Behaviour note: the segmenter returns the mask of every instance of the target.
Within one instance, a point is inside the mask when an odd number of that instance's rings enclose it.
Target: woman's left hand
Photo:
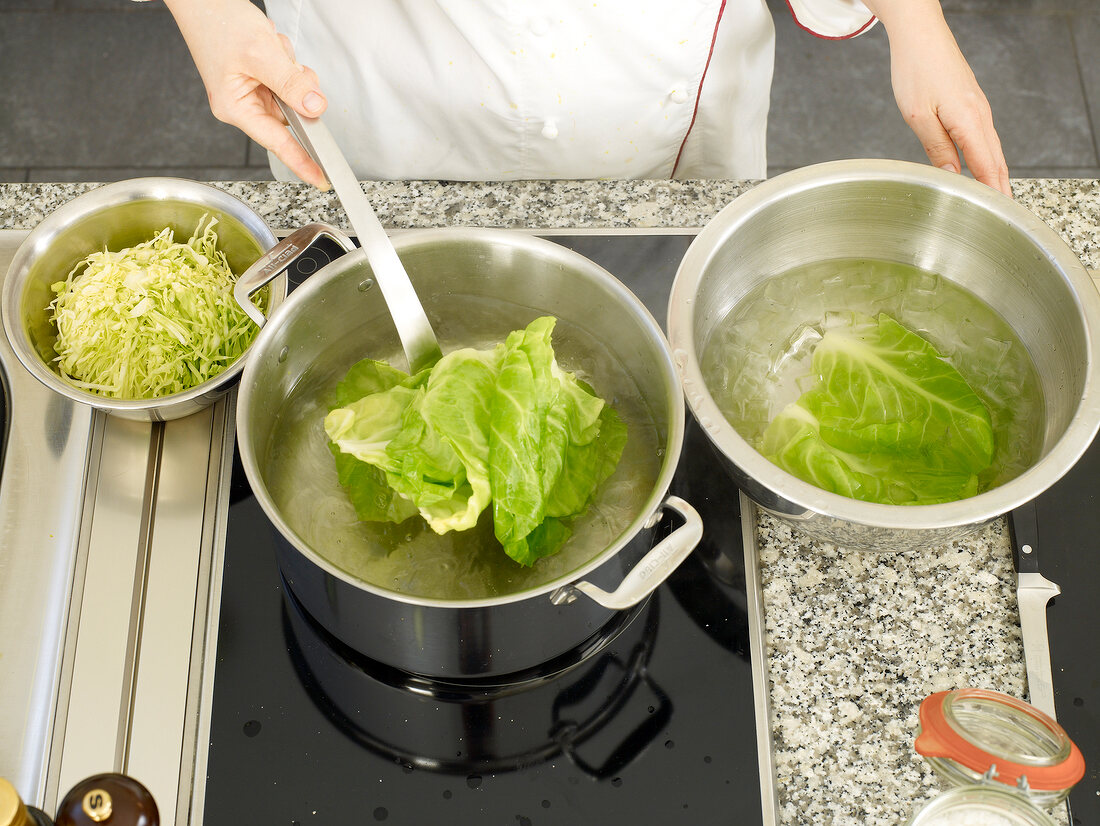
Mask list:
[[[920,141],[931,163],[937,167],[959,172],[963,158],[974,178],[1012,197],[1007,166],[988,102],[946,23],[938,2],[934,0],[865,0],[865,4],[884,23],[890,42],[892,83],[896,101],[903,116]]]

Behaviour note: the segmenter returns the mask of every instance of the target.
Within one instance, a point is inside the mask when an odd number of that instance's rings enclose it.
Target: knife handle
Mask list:
[[[1036,508],[1035,501],[1030,501],[1011,511],[1009,521],[1012,538],[1017,573],[1039,573],[1038,552],[1039,547]]]
[[[1056,720],[1055,702],[1047,622],[1047,602],[1060,593],[1060,588],[1037,573],[1031,574],[1026,573],[1020,576],[1017,594],[1030,703]]]

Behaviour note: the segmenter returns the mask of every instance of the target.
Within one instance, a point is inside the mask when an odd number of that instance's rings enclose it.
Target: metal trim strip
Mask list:
[[[205,784],[192,782],[194,778],[206,778],[209,750],[197,747],[201,743],[209,743],[221,600],[222,582],[228,525],[228,511],[235,440],[235,413],[237,392],[235,388],[219,404],[223,406],[225,415],[220,436],[221,462],[216,483],[210,485],[214,501],[208,500],[207,509],[215,517],[209,521],[211,549],[209,560],[210,573],[203,633],[195,636],[196,647],[201,647],[201,657],[192,658],[192,680],[197,687],[191,698],[194,723],[189,753],[194,756],[191,767],[191,793],[186,797],[181,790],[177,822],[181,824],[202,824],[205,804]],[[215,437],[212,446],[219,442]]]
[[[60,756],[59,790],[65,790],[84,778],[105,771],[123,771],[129,719],[132,668],[139,637],[140,608],[133,597],[143,589],[146,549],[140,545],[154,501],[156,460],[150,455],[153,444],[151,425],[107,416],[104,421],[101,457],[88,536],[86,572],[80,585],[82,593],[65,719],[64,748]]]
[[[163,422],[151,424],[146,469],[146,484],[144,498],[141,505],[134,586],[131,598],[131,617],[127,647],[128,656],[123,680],[122,711],[126,724],[119,729],[116,749],[116,762],[121,767],[127,766],[131,748],[138,679],[138,663],[143,639],[149,581],[149,573],[153,552],[153,532],[159,497],[159,487],[165,439],[165,426]]]
[[[750,657],[752,670],[757,739],[758,765],[761,789],[762,823],[779,825],[779,805],[775,771],[771,721],[771,709],[762,584],[756,532],[757,516],[754,503],[743,491],[739,491],[745,569],[750,642]]]
[[[149,522],[150,533],[149,556],[140,626],[141,642],[134,665],[134,689],[125,772],[143,782],[157,800],[163,822],[175,824],[181,786],[186,784],[189,794],[191,757],[186,751],[187,733],[191,727],[189,698],[195,689],[190,679],[197,627],[203,618],[207,586],[205,558],[209,556],[209,543],[204,544],[211,471],[212,437],[218,416],[212,407],[165,424],[157,487],[158,497]]]
[[[82,486],[81,518],[76,537],[77,542],[71,574],[69,578],[68,598],[63,609],[64,617],[56,689],[51,698],[54,706],[53,723],[48,731],[50,746],[44,757],[42,790],[38,806],[53,812],[60,797],[59,784],[69,698],[71,694],[73,662],[75,658],[77,634],[83,600],[83,585],[86,575],[89,540],[95,495],[101,464],[101,456],[105,418],[103,414],[92,412],[91,432],[85,473]]]

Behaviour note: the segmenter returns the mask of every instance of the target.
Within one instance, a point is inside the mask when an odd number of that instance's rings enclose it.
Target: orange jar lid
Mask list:
[[[932,694],[922,702],[919,712],[921,730],[915,741],[915,750],[930,760],[933,767],[960,783],[982,776],[1032,792],[1068,792],[1085,774],[1084,756],[1056,720],[1028,703],[1003,693],[982,689],[965,688]]]

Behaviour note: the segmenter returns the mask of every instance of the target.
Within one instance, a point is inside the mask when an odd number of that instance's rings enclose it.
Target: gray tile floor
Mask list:
[[[106,181],[148,174],[172,174],[204,180],[269,179],[265,154],[234,129],[216,121],[209,112],[201,83],[172,19],[158,2],[134,3],[129,0],[0,0],[0,181]],[[942,0],[950,24],[990,101],[1013,177],[1100,177],[1100,0]],[[768,0],[775,13],[777,33],[776,66],[769,131],[770,173],[841,157],[891,157],[923,161],[923,151],[896,111],[889,80],[887,38],[881,27],[848,42],[818,40],[794,26],[783,0]]]

